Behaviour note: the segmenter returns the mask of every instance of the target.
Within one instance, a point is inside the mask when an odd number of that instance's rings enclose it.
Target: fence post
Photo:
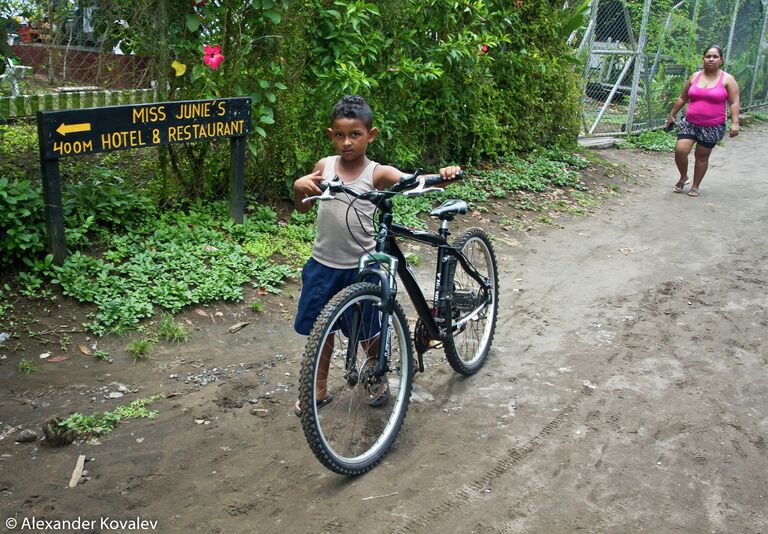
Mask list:
[[[762,0],[763,10],[763,21],[759,40],[757,46],[757,55],[754,66],[750,89],[748,109],[752,107],[756,80],[758,77],[762,58],[763,42],[765,38],[766,29],[766,25],[768,22],[768,0]]]
[[[700,0],[695,0],[692,10],[691,15],[691,20],[693,24],[694,28],[693,33],[693,38],[689,39],[688,56],[689,58],[696,53],[696,34],[696,28],[698,28],[699,18],[699,14]],[[690,72],[686,73],[690,75]]]
[[[246,136],[232,137],[230,143],[231,150],[230,161],[230,215],[237,224],[242,224],[244,219],[244,210],[245,206],[244,193],[244,172],[246,145]]]
[[[735,29],[736,22],[739,8],[742,0],[736,0],[734,7],[730,28],[729,35],[726,47],[725,53],[724,64],[728,66],[730,57]]]
[[[583,73],[583,79],[581,101],[581,120],[585,134],[589,134],[586,122],[585,113],[585,108],[586,92],[589,76],[591,57],[592,45],[594,37],[594,31],[596,24],[599,5],[599,0],[592,0],[590,4],[590,20],[584,35],[577,51],[577,57],[584,57],[584,49],[586,46],[586,56]]]
[[[649,80],[652,80],[656,73],[660,59],[663,45],[674,11],[683,5],[684,1],[680,1],[680,2],[672,7],[668,15],[660,36],[657,51],[655,55],[654,60],[649,77]]]
[[[599,6],[599,0],[592,0],[590,7],[590,20],[583,38],[578,48],[577,56],[581,57],[585,44],[589,53],[591,53],[592,44],[594,35],[594,29],[596,24],[597,14]],[[585,66],[585,78],[586,80],[589,68],[589,57]]]
[[[644,50],[647,38],[647,30],[650,12],[651,0],[645,0],[644,10],[642,19],[637,51],[635,57],[633,78],[630,101],[627,116],[627,126],[626,130],[627,134],[631,134],[633,128],[634,112],[637,104],[641,72],[646,64]],[[649,91],[648,86],[645,91]]]

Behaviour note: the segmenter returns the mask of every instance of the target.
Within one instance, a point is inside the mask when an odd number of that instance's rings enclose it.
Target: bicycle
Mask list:
[[[364,254],[359,258],[357,282],[340,291],[324,308],[314,324],[305,348],[300,377],[299,397],[302,427],[309,446],[323,465],[338,474],[357,475],[370,471],[386,455],[399,432],[405,418],[416,368],[413,355],[415,345],[419,373],[424,371],[423,355],[426,350],[443,346],[449,365],[465,377],[476,373],[484,363],[492,344],[498,312],[498,275],[495,253],[489,236],[481,228],[468,230],[452,244],[448,243],[448,224],[456,216],[467,212],[467,202],[449,199],[430,212],[430,216],[441,219],[437,233],[414,230],[393,221],[393,197],[398,194],[415,195],[443,189],[431,187],[441,182],[440,176],[424,177],[418,173],[404,177],[387,191],[375,190],[360,194],[335,179],[327,184],[322,194],[308,199],[326,201],[335,199],[334,193],[344,192],[351,197],[350,210],[358,200],[372,202],[380,214],[374,252]],[[433,303],[428,304],[395,237],[425,243],[437,248]],[[418,315],[412,340],[404,311],[397,299],[397,281],[395,275],[399,277]],[[321,399],[317,398],[318,391],[328,393]]]

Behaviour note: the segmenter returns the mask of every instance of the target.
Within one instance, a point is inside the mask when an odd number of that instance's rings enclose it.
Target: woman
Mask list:
[[[715,145],[724,138],[726,118],[726,101],[730,109],[731,123],[729,138],[739,135],[739,86],[733,77],[721,69],[723,62],[722,48],[712,45],[704,52],[702,63],[703,69],[692,75],[686,82],[670,113],[666,123],[668,129],[674,124],[676,115],[687,102],[686,113],[681,117],[679,132],[675,148],[675,161],[681,177],[673,189],[677,193],[681,193],[688,180],[688,157],[695,142],[696,145],[693,183],[688,193],[692,197],[699,197],[699,187],[708,168],[709,157]]]

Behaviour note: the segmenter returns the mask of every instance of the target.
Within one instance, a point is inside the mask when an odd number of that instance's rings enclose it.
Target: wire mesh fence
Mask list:
[[[88,0],[43,2],[10,0],[1,10],[3,39],[8,46],[3,49],[2,79],[0,83],[0,118],[23,117],[34,113],[39,109],[64,109],[80,107],[96,102],[121,102],[144,101],[157,85],[153,83],[155,68],[152,60],[133,53],[128,30],[132,25],[146,22],[152,14],[126,2]],[[53,108],[38,107],[51,104]]]
[[[596,136],[630,133],[659,127],[663,124],[687,77],[700,68],[703,51],[711,45],[722,46],[725,58],[724,69],[734,76],[741,88],[741,109],[745,111],[756,110],[768,106],[768,39],[766,28],[768,0],[592,0],[590,22],[582,37],[580,48],[584,61],[583,134]]]

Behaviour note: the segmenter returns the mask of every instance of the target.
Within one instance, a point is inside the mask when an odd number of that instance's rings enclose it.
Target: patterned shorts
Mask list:
[[[698,145],[708,148],[712,148],[720,141],[724,138],[725,132],[725,124],[714,126],[701,126],[693,124],[687,121],[684,114],[680,121],[678,139],[692,139],[696,141]]]

